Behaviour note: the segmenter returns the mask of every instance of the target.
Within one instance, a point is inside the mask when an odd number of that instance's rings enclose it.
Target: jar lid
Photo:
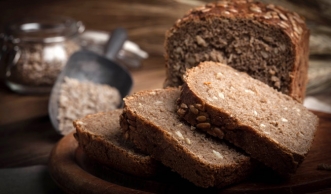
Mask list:
[[[5,33],[8,39],[16,43],[21,42],[38,42],[49,43],[60,42],[64,41],[64,40],[84,31],[84,25],[80,22],[68,17],[62,17],[47,16],[49,17],[35,18],[26,18],[14,21],[8,24],[5,28]]]

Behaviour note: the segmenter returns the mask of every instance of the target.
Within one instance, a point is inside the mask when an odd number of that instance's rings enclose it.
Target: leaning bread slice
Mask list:
[[[252,168],[251,159],[241,152],[230,147],[221,141],[206,134],[191,129],[191,127],[180,121],[176,112],[176,102],[180,93],[179,89],[170,88],[139,92],[124,99],[124,105],[123,114],[120,119],[122,128],[128,136],[131,141],[139,148],[148,153],[154,158],[162,162],[164,165],[169,167],[186,179],[201,187],[219,187],[231,184],[239,181],[248,175]]]
[[[247,152],[253,157],[282,174],[294,173],[299,165],[303,160],[311,146],[318,123],[318,118],[301,104],[293,100],[288,96],[277,91],[263,83],[250,77],[245,73],[241,73],[229,66],[213,62],[203,62],[198,66],[187,71],[185,75],[185,82],[178,103],[178,113],[182,118],[198,128],[202,129],[213,135],[226,139]]]
[[[88,115],[81,119],[74,121],[74,125],[76,129],[75,137],[78,142],[80,147],[82,147],[87,156],[93,158],[97,161],[114,169],[133,175],[143,177],[148,177],[156,175],[157,172],[161,165],[161,164],[147,155],[136,149],[134,145],[123,138],[119,123],[119,117],[123,110],[119,109],[109,112],[105,112]]]

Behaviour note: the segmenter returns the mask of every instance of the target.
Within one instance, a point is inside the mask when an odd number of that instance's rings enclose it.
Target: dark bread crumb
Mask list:
[[[121,117],[121,126],[131,141],[140,149],[148,153],[154,158],[162,162],[164,165],[169,167],[186,179],[198,186],[203,187],[220,187],[235,183],[241,180],[248,175],[253,168],[250,158],[233,148],[218,140],[196,130],[191,130],[191,127],[180,121],[176,113],[176,101],[180,93],[179,89],[170,88],[150,91],[142,91],[125,98],[124,103],[123,115]]]
[[[165,43],[165,53],[167,76],[164,86],[178,86],[183,84],[183,75],[187,69],[197,66],[200,62],[207,61],[212,61],[225,63],[240,71],[246,72],[253,77],[284,93],[289,95],[301,103],[305,96],[305,89],[307,80],[309,31],[306,26],[304,20],[297,14],[275,5],[243,0],[244,1],[221,1],[217,3],[211,3],[201,7],[190,10],[183,18],[179,19],[167,33]]]
[[[88,115],[78,120],[74,121],[74,125],[76,129],[75,137],[78,142],[80,147],[82,147],[87,156],[92,158],[99,162],[112,168],[129,174],[141,177],[148,177],[155,176],[162,168],[160,163],[153,159],[148,155],[143,153],[139,150],[130,142],[125,139],[119,125],[119,119],[122,109],[118,109],[110,112],[102,112]]]

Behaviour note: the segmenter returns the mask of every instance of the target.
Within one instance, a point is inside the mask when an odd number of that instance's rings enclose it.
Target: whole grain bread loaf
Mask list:
[[[124,130],[126,135],[136,146],[178,173],[184,178],[201,187],[222,187],[239,181],[248,175],[253,167],[251,159],[241,152],[233,148],[216,138],[192,129],[190,126],[180,121],[176,111],[176,100],[178,99],[180,92],[178,88],[168,88],[166,89],[152,90],[139,92],[125,98],[123,113],[120,120],[122,129]]]
[[[166,80],[163,86],[178,86],[183,84],[183,75],[187,69],[197,66],[201,62],[206,61],[223,62],[242,72],[246,72],[253,77],[284,93],[289,95],[300,102],[304,100],[307,80],[307,75],[309,48],[309,31],[302,17],[281,7],[270,4],[264,4],[247,0],[238,0],[234,1],[228,0],[215,3],[210,3],[204,6],[190,10],[184,17],[178,20],[174,25],[166,34],[165,46],[166,74]]]
[[[126,141],[120,128],[119,123],[119,117],[122,112],[122,109],[118,109],[110,112],[104,112],[88,115],[78,120],[74,121],[74,125],[76,129],[76,133],[74,135],[80,146],[84,151],[87,156],[94,159],[100,163],[119,171],[141,177],[150,177],[156,175],[162,168],[162,164],[153,159],[149,156],[136,149],[134,145],[130,142]]]
[[[301,104],[294,100],[288,96],[277,91],[265,84],[251,77],[245,73],[238,71],[227,65],[214,62],[204,62],[199,65],[188,70],[184,77],[185,80],[179,100],[177,101],[178,107],[177,113],[182,118],[192,125],[222,139],[227,140],[247,152],[251,157],[256,159],[278,172],[282,174],[287,174],[294,173],[299,165],[303,161],[311,146],[318,123],[318,118]]]

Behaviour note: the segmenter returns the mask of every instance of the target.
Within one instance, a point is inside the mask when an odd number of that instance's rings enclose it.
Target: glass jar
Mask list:
[[[74,42],[75,37],[84,31],[84,26],[82,22],[78,22],[70,18],[64,17],[45,17],[41,18],[29,18],[13,22],[7,25],[0,41],[1,47],[1,61],[5,67],[3,73],[3,75],[6,85],[12,90],[19,93],[29,94],[38,93],[49,93],[56,79],[72,53],[79,49],[79,45]]]

